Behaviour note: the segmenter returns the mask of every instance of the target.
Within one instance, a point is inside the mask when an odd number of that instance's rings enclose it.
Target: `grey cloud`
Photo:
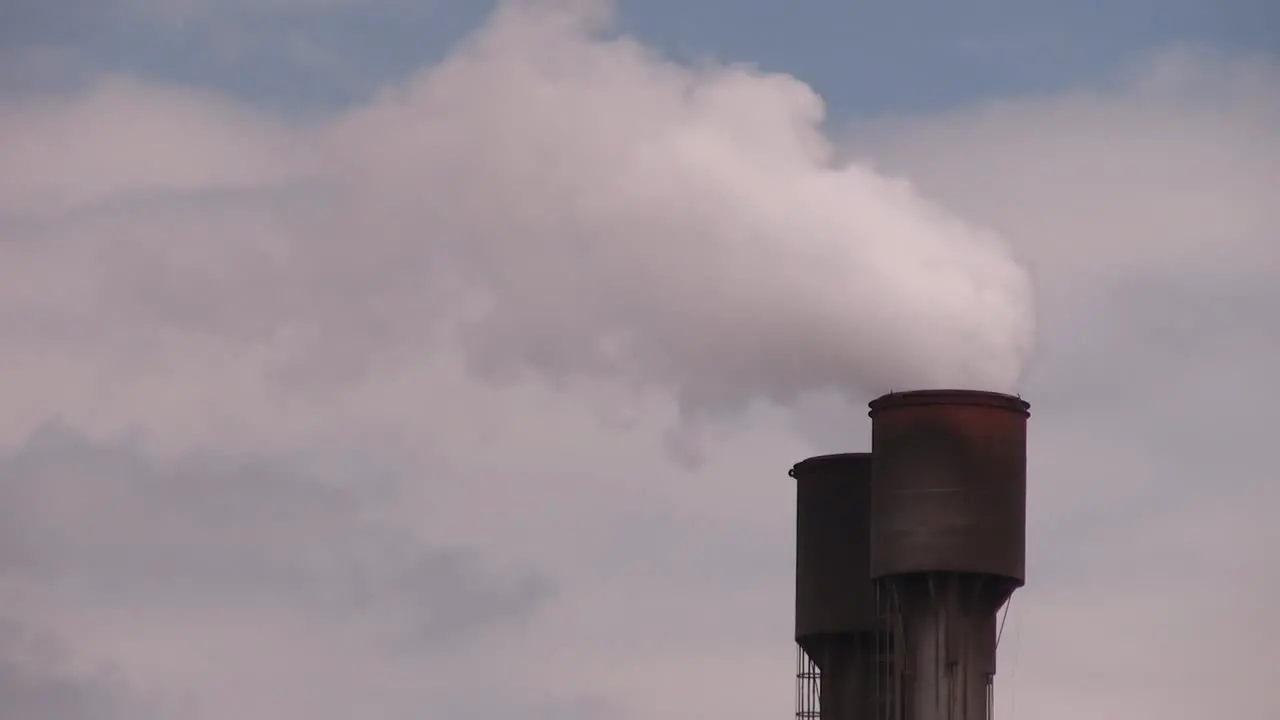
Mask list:
[[[521,697],[519,693],[506,693],[500,690],[490,690],[439,708],[435,711],[452,720],[489,720],[495,718],[519,717],[523,720],[623,720],[632,717],[614,703],[597,695],[570,695],[544,700]]]
[[[475,628],[525,618],[546,599],[552,587],[546,578],[530,574],[513,582],[487,577],[476,572],[477,558],[464,551],[430,553],[422,557],[395,580],[393,589],[425,605],[425,617],[405,631],[396,633],[392,641],[413,648],[432,648],[443,647],[472,637]]]
[[[556,701],[538,704],[527,716],[530,720],[610,720],[626,716],[615,704],[596,696],[578,696]]]
[[[378,508],[354,490],[305,476],[277,461],[203,454],[167,461],[150,458],[129,446],[94,444],[63,428],[42,429],[22,448],[0,462],[0,570],[5,578],[78,603],[143,612],[175,607],[196,614],[249,608],[314,616],[319,621],[360,624],[386,641],[416,652],[437,652],[499,626],[526,619],[546,600],[552,586],[542,574],[504,577],[486,568],[485,558],[465,549],[426,546],[392,524],[377,520]]]
[[[10,618],[0,618],[0,711],[10,720],[158,720],[169,717],[153,705],[143,701],[121,680],[107,673],[78,672],[68,667],[62,645],[55,636],[36,627]]]

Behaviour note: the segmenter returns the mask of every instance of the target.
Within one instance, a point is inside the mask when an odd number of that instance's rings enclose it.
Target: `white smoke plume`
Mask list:
[[[25,321],[78,337],[97,337],[119,357],[104,361],[155,379],[198,366],[231,380],[262,376],[284,387],[334,388],[352,376],[423,358],[449,335],[476,369],[499,376],[529,372],[553,382],[602,379],[674,395],[687,417],[733,411],[759,399],[785,404],[807,394],[834,391],[858,400],[889,389],[938,386],[1014,390],[1033,344],[1031,282],[1000,239],[924,200],[906,182],[882,176],[863,163],[838,165],[822,126],[822,100],[800,80],[747,67],[673,63],[636,41],[610,34],[608,4],[580,0],[558,3],[509,2],[447,59],[341,116],[307,128],[286,124],[197,93],[110,79],[72,101],[43,100],[0,119],[29,133],[15,164],[31,170],[0,182],[0,215],[15,249],[12,272],[59,293],[28,296],[34,282],[6,285],[3,300],[26,309]],[[98,131],[103,116],[123,131]]]
[[[388,203],[413,205],[423,216],[422,241],[431,245],[431,262],[464,287],[481,289],[462,335],[473,358],[494,369],[532,368],[554,376],[593,372],[676,391],[686,410],[731,409],[761,396],[783,403],[809,391],[835,390],[856,396],[918,386],[1014,390],[1033,342],[1032,294],[1028,275],[993,234],[967,224],[924,199],[905,181],[884,177],[865,164],[834,165],[832,148],[822,129],[823,102],[808,86],[790,76],[761,73],[745,66],[681,66],[630,39],[606,36],[602,3],[507,4],[480,33],[438,68],[343,129],[352,136],[381,137],[398,130],[370,126],[400,112],[422,120],[387,154],[354,161],[356,181]]]

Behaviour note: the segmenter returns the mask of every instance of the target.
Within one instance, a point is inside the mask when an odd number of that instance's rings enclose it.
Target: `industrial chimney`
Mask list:
[[[878,658],[885,645],[876,633],[880,626],[874,590],[869,572],[870,514],[872,465],[869,453],[850,453],[813,457],[796,464],[789,473],[797,482],[797,533],[795,635],[797,644],[797,717],[802,719],[843,720],[871,720],[877,717],[877,688],[885,683],[878,668]]]
[[[996,613],[1025,580],[1026,426],[1030,405],[1017,397],[978,391],[930,390],[887,394],[871,403],[873,465],[869,564],[881,617],[889,624],[893,640],[892,668],[879,692],[887,704],[881,717],[891,720],[989,720],[992,710],[992,681],[996,671]],[[860,560],[851,557],[847,563],[856,567]]]

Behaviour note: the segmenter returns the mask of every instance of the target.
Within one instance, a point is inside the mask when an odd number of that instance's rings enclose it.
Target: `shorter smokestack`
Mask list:
[[[797,716],[827,720],[869,720],[876,716],[879,641],[876,599],[869,568],[870,550],[871,455],[865,452],[812,457],[795,465],[789,474],[797,480],[796,639],[800,649],[798,674],[799,686]]]

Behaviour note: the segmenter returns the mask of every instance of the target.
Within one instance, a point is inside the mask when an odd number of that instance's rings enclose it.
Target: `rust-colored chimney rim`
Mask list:
[[[846,452],[814,456],[796,463],[788,472],[788,477],[797,478],[806,473],[818,473],[826,466],[832,465],[855,459],[862,459],[871,457],[871,452]]]
[[[871,401],[869,416],[874,418],[880,411],[907,406],[944,405],[985,406],[1016,412],[1028,418],[1030,404],[1019,396],[987,391],[950,389],[934,389],[897,392],[891,392]]]

